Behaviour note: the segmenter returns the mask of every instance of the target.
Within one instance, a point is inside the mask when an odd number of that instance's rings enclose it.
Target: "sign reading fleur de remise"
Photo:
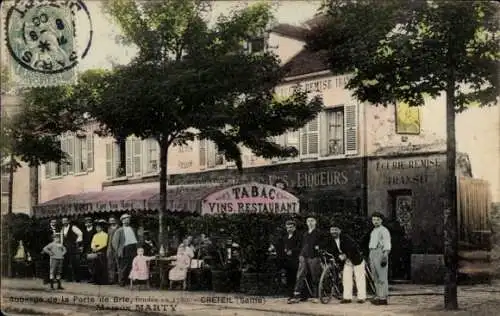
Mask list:
[[[271,185],[261,184],[262,183],[250,182],[252,183],[242,184],[230,187],[214,193],[206,197],[202,202],[202,214],[218,214],[225,213],[229,214],[242,213],[299,213],[299,199],[293,195],[286,191]]]

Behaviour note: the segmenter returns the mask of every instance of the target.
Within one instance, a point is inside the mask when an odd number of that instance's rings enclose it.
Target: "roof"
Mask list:
[[[290,24],[277,24],[272,30],[273,33],[276,33],[283,36],[302,41],[305,41],[305,37],[307,30],[301,27],[292,25]]]
[[[160,201],[159,186],[154,188],[139,189],[118,189],[114,190],[65,195],[40,204],[34,207],[34,215],[37,217],[47,217],[67,215],[80,215],[92,213],[98,213],[131,210],[160,210]],[[192,213],[201,211],[201,202],[204,197],[223,188],[221,185],[207,185],[205,186],[182,186],[168,187],[167,200],[167,209],[172,212],[187,212]]]
[[[293,77],[313,73],[326,70],[329,70],[328,62],[327,64],[326,59],[327,55],[326,51],[319,51],[315,52],[304,48],[296,55],[289,60],[283,67],[286,72],[286,77]]]

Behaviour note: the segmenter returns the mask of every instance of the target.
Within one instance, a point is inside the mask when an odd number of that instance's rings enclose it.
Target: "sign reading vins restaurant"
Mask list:
[[[238,213],[299,213],[299,199],[288,192],[274,186],[253,182],[249,183],[237,185],[221,190],[206,197],[202,202],[202,215],[207,214],[216,214],[227,213],[231,214]]]

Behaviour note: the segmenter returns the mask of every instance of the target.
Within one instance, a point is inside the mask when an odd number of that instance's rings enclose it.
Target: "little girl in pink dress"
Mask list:
[[[132,268],[129,275],[129,280],[134,281],[140,281],[140,283],[146,283],[149,279],[149,268],[148,261],[152,260],[156,258],[155,256],[144,256],[144,248],[137,248],[137,254],[132,263]]]

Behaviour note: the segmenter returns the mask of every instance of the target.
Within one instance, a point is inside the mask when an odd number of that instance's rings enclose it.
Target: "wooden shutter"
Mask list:
[[[81,155],[85,153],[83,146],[81,145],[86,142],[84,138],[76,137],[74,140],[74,172],[77,173],[85,172],[86,170],[82,169],[81,166],[86,164],[85,163],[85,159]]]
[[[67,140],[67,149],[68,161],[67,170],[68,174],[73,174],[75,169],[75,137],[73,136],[68,136]]]
[[[330,133],[329,129],[331,117],[331,110],[326,110],[328,111],[324,111],[319,114],[320,120],[319,129],[319,133],[321,136],[320,148],[319,152],[321,157],[324,157],[329,155],[329,147],[328,149],[330,136],[329,133]]]
[[[68,174],[68,163],[70,158],[68,155],[68,145],[67,138],[65,137],[61,139],[61,149],[64,154],[63,156],[63,160],[59,163],[61,163],[61,175],[63,175],[63,176]]]
[[[133,174],[133,148],[133,140],[131,139],[127,139],[126,142],[126,176],[132,176]]]
[[[211,141],[207,141],[207,166],[208,168],[212,168],[215,167],[216,163],[216,153],[217,155],[216,147],[215,143],[214,143]]]
[[[45,164],[45,178],[48,179],[51,177],[52,162],[49,162]]]
[[[106,178],[109,179],[113,178],[113,173],[114,175],[113,168],[113,155],[115,144],[116,143],[112,142],[110,143],[106,143]]]
[[[346,155],[356,155],[358,152],[358,116],[357,105],[348,105],[344,107],[344,121],[345,143],[345,151]]]
[[[133,156],[134,166],[134,174],[139,175],[141,174],[142,168],[142,164],[141,166],[142,160],[142,140],[140,139],[134,139],[134,152]]]
[[[201,168],[205,168],[207,165],[207,141],[204,139],[199,139],[199,164]]]
[[[304,126],[301,131],[300,145],[300,154],[304,156],[308,156],[317,155],[319,152],[319,117],[316,117],[311,121]]]
[[[281,146],[287,146],[286,139],[286,132],[285,134],[278,136],[274,137],[274,139],[272,139],[272,141]],[[282,158],[276,157],[275,157],[271,159],[271,162],[277,162],[283,159]],[[250,159],[249,157],[249,161],[250,163]]]
[[[86,135],[87,159],[87,171],[92,171],[94,168],[94,141],[93,132],[90,133]]]

